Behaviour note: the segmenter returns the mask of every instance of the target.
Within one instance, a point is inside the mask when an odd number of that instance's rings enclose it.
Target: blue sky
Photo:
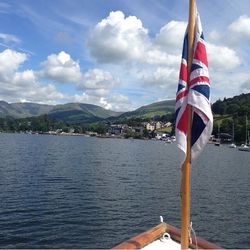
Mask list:
[[[25,101],[52,104],[74,102],[92,103],[110,109],[121,111],[131,110],[153,102],[175,98],[175,94],[178,80],[182,41],[188,16],[188,0],[182,0],[67,0],[10,0],[0,2],[0,99],[9,102],[21,102]],[[212,101],[225,97],[229,97],[250,91],[250,0],[197,0],[198,10],[200,14],[207,44],[208,58],[210,69],[211,89]]]

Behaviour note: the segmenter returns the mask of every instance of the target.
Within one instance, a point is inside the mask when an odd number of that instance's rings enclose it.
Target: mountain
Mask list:
[[[113,116],[113,117],[118,116],[122,113],[121,112],[117,112],[105,109],[96,105],[79,103],[71,103],[59,105],[48,105],[33,103],[12,103],[10,104],[4,101],[0,101],[0,118],[12,117],[15,118],[23,118],[43,115],[46,114],[50,117],[54,119],[61,120],[68,123],[74,124],[88,122],[93,122],[105,119],[108,117]]]
[[[49,113],[53,108],[55,106],[42,104],[32,103],[12,103],[10,104],[4,101],[0,101],[0,117],[2,118],[9,117],[18,118],[22,118],[34,116],[38,116],[40,115]]]
[[[167,100],[165,101],[157,102],[149,105],[143,106],[133,111],[123,113],[119,117],[115,118],[121,120],[123,119],[140,118],[151,118],[155,116],[160,116],[165,115],[171,113],[173,113],[175,109],[175,100]]]
[[[174,111],[175,101],[173,100],[166,100],[168,101],[163,101],[144,106],[141,107],[133,111],[123,113],[105,109],[96,105],[79,103],[70,103],[58,105],[48,105],[33,103],[8,103],[4,101],[0,101],[0,118],[12,117],[15,118],[23,118],[42,115],[47,114],[50,118],[63,121],[71,124],[88,123],[100,121],[109,118],[114,121],[127,119],[134,118],[151,118],[158,115],[160,116],[165,115]]]
[[[68,123],[73,124],[86,123],[99,121],[107,118],[112,116],[114,117],[118,116],[122,113],[109,110],[107,110],[101,107],[94,105],[90,104],[74,103],[67,103],[69,104],[57,105],[48,113],[48,116],[52,118],[52,119],[61,120]]]

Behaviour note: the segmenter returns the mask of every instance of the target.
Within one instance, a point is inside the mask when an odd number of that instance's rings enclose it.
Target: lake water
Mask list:
[[[81,136],[77,137],[11,134],[1,133],[0,141],[0,248],[108,248],[159,223],[159,215],[163,216],[166,222],[179,227],[180,223],[180,170],[176,145],[157,141],[87,138]],[[250,218],[249,214],[250,206],[250,153],[231,149],[226,146],[217,147],[209,145],[192,167],[192,200],[191,217],[196,234],[224,247],[229,248],[250,248]]]

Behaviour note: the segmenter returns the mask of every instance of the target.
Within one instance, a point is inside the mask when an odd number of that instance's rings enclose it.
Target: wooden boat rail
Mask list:
[[[146,246],[154,241],[158,239],[166,232],[171,236],[171,239],[177,242],[180,242],[181,238],[181,233],[180,229],[177,228],[164,222],[161,223],[145,232],[142,233],[126,241],[119,244],[112,248],[112,250],[125,249],[140,249]],[[196,237],[192,236],[192,244],[189,245],[190,248],[196,249],[197,246],[198,248],[199,249],[224,249],[217,245],[199,237]],[[197,240],[197,245],[196,243]]]

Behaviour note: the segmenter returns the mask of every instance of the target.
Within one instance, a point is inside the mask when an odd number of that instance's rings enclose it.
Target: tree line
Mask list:
[[[244,142],[246,138],[246,125],[248,132],[250,129],[249,122],[246,124],[246,117],[249,121],[250,115],[250,93],[246,94],[242,94],[238,96],[231,98],[225,98],[221,100],[216,101],[212,106],[212,110],[214,115],[214,123],[213,134],[217,135],[219,130],[220,133],[227,133],[231,135],[233,134],[233,128],[234,130],[234,136],[236,142]]]
[[[107,131],[110,124],[117,124],[119,123],[126,124],[133,127],[138,126],[142,126],[142,124],[153,120],[156,121],[169,122],[173,123],[173,128],[172,133],[174,133],[174,123],[175,117],[174,113],[169,113],[161,116],[156,114],[153,118],[147,117],[123,117],[123,119],[111,120],[113,121],[106,120],[94,123],[69,124],[61,120],[53,119],[46,114],[38,117],[32,117],[19,119],[15,119],[11,117],[0,118],[0,132],[22,132],[26,131],[47,132],[51,130],[55,131],[55,130],[59,129],[64,132],[69,132],[72,128],[77,133],[84,133],[87,131],[97,132],[99,134],[105,134]],[[241,142],[245,141],[246,121],[246,117],[250,118],[250,93],[247,94],[243,94],[230,98],[216,101],[212,106],[212,110],[214,115],[214,123],[213,134],[217,136],[218,132],[225,133],[232,135],[234,126],[235,142]],[[247,130],[250,130],[250,123],[249,121]]]

